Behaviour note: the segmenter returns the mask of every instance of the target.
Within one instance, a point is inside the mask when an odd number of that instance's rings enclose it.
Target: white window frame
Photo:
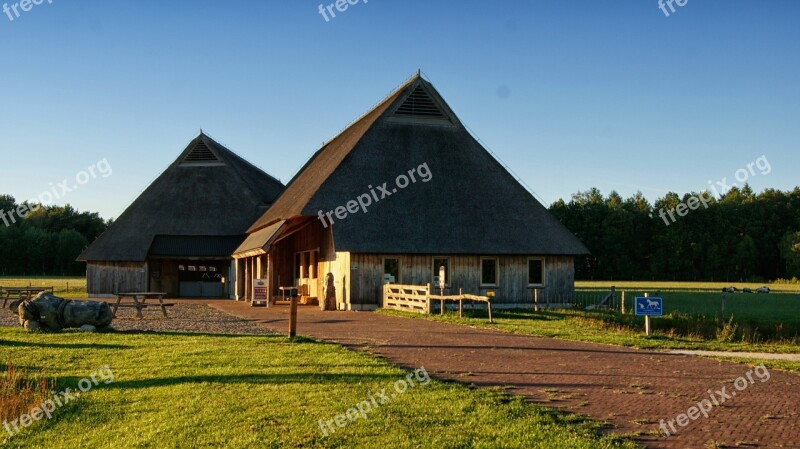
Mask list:
[[[480,274],[479,272],[480,286],[482,288],[487,287],[494,288],[499,285],[499,279],[500,275],[499,270],[499,257],[481,257],[480,260]],[[493,283],[483,283],[483,264],[485,260],[490,260],[494,261],[495,265],[495,278]]]
[[[546,259],[543,257],[528,257],[526,264],[526,275],[527,279],[528,287],[544,287],[546,283]],[[530,283],[530,263],[535,260],[541,261],[542,271],[542,284],[534,284]]]

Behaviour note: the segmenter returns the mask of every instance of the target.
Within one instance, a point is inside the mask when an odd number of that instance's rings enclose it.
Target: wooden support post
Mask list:
[[[621,296],[621,313],[624,315],[626,313],[625,304],[625,292],[623,289]]]
[[[492,323],[493,323],[492,312],[491,300],[490,299],[487,303],[489,318],[489,322]]]
[[[651,335],[651,318],[648,314],[646,317],[645,315],[645,321],[646,335],[649,336]],[[649,297],[649,293],[644,293],[645,298]]]
[[[534,298],[534,311],[537,312],[539,311],[538,303],[539,295],[539,290],[535,288],[534,288],[533,292]]]
[[[296,337],[297,323],[297,296],[293,294],[290,298],[290,308],[289,331],[289,335],[292,340]]]
[[[459,318],[462,318],[463,316],[463,288],[460,288],[459,291]]]

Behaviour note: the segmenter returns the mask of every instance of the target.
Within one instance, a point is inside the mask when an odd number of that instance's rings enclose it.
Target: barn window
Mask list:
[[[383,284],[400,284],[400,260],[397,258],[385,258],[383,262],[384,269]]]
[[[433,286],[438,289],[439,283],[439,277],[440,267],[444,266],[445,270],[445,282],[448,286],[451,280],[449,268],[449,258],[434,258],[432,265],[432,272]]]
[[[528,282],[529,286],[544,286],[544,260],[540,258],[532,258],[528,260]]]
[[[497,286],[498,282],[498,259],[494,258],[481,258],[481,286]]]

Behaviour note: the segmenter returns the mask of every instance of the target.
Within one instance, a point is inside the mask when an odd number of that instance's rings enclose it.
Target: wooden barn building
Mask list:
[[[87,291],[91,297],[101,297],[122,292],[163,291],[174,297],[205,298],[225,298],[233,296],[231,277],[235,272],[230,255],[244,240],[248,228],[261,216],[284,190],[283,184],[202,133],[193,140],[173,163],[119,216],[117,220],[84,251],[78,260],[87,262]]]
[[[542,300],[571,298],[574,293],[574,256],[588,253],[586,248],[471,135],[430,83],[417,75],[316,152],[288,184],[284,192],[266,212],[250,226],[246,240],[232,253],[236,261],[236,298],[251,298],[253,279],[266,279],[269,293],[278,297],[280,287],[297,286],[302,297],[335,303],[338,310],[370,310],[380,307],[384,282],[421,285],[438,283],[439,267],[444,266],[449,292],[483,294],[489,289],[497,293],[493,302],[501,307],[530,306],[533,289],[541,289]]]

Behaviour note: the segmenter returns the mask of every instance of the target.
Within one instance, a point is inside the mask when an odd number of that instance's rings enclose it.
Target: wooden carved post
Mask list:
[[[459,291],[459,318],[462,318],[463,316],[463,288],[460,288]]]
[[[539,311],[539,305],[538,307],[539,297],[539,290],[535,288],[534,288],[533,292],[534,298],[534,311],[537,312]]]

